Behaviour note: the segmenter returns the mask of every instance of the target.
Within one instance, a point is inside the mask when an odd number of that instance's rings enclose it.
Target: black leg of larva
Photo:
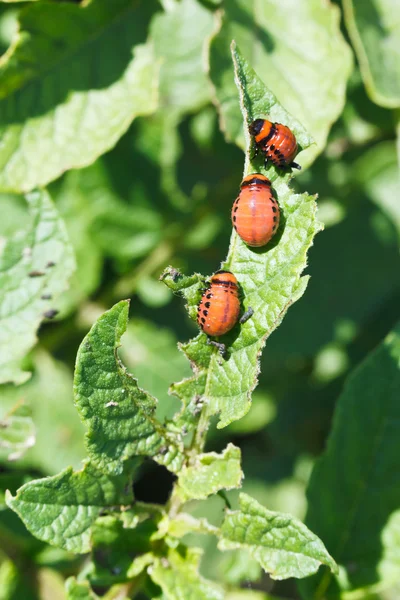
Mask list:
[[[292,162],[290,166],[293,168],[300,170],[301,170],[301,166],[294,162]]]
[[[251,156],[251,161],[252,161],[257,157],[259,152],[259,148],[257,144],[253,144],[253,149],[252,147],[253,152]]]
[[[254,312],[254,311],[250,306],[245,313],[242,316],[239,321],[240,325],[244,323],[253,316]]]
[[[220,353],[222,357],[224,357],[225,359],[226,353],[226,348],[225,344],[211,340],[208,337],[207,340],[207,345],[211,345],[216,347]]]

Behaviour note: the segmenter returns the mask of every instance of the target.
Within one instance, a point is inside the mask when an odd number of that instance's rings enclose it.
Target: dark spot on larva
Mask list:
[[[208,316],[208,310],[205,309],[202,311],[204,316]]]
[[[228,293],[229,290],[228,289],[224,289],[224,292],[227,293]]]
[[[204,324],[206,320],[204,320],[206,319],[202,317],[201,319],[200,319],[203,324]]]
[[[270,151],[271,149],[273,151],[275,148],[276,147],[272,144],[270,147]]]
[[[273,219],[273,220],[276,224],[277,220],[277,216],[274,216]]]
[[[211,299],[212,297],[212,293],[208,293],[206,296],[207,299]]]
[[[278,149],[275,149],[274,151],[275,155],[280,155],[280,153]]]
[[[236,216],[233,216],[233,221],[236,222]]]
[[[211,303],[209,302],[205,302],[205,306],[207,309],[210,308]]]
[[[238,204],[239,203],[235,204],[234,211],[235,213],[237,211],[239,206],[238,205]]]
[[[272,206],[272,210],[275,214],[277,212],[277,208],[274,206]]]

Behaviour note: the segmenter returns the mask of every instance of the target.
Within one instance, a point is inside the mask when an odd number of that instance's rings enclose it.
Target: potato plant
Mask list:
[[[247,0],[163,0],[154,4],[135,0],[35,0],[20,2],[0,1],[0,196],[2,205],[0,271],[0,598],[6,600],[149,600],[395,600],[400,592],[398,524],[400,431],[399,210],[400,8],[385,0],[328,2],[321,0],[252,3]],[[231,227],[230,212],[243,177],[257,172],[269,178],[280,210],[279,228],[267,246],[248,247]],[[241,311],[253,310],[251,317],[218,339],[225,351],[213,344],[196,323],[198,304],[211,275],[220,268],[234,273],[240,286]],[[248,126],[259,117],[287,125],[297,138],[300,172],[275,166],[256,151]]]

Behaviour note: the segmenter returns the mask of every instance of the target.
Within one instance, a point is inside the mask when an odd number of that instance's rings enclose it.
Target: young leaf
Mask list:
[[[10,238],[5,241],[0,258],[0,383],[8,382],[21,383],[29,378],[29,374],[21,370],[20,365],[21,360],[36,342],[36,331],[48,311],[57,307],[57,298],[65,288],[70,276],[75,268],[75,261],[72,249],[63,223],[60,219],[46,191],[35,191],[27,196],[31,217],[31,221],[28,230],[17,232]]]
[[[219,549],[224,550],[239,548],[246,548],[250,553],[270,575],[272,579],[285,579],[291,577],[303,578],[315,572],[321,564],[325,564],[333,570],[337,569],[335,562],[329,554],[320,539],[315,535],[302,523],[290,515],[270,511],[266,509],[246,494],[240,494],[240,511],[228,511],[221,528],[222,537],[219,543]]]
[[[0,460],[16,460],[22,456],[28,449],[34,445],[35,441],[35,427],[28,408],[16,403],[14,408],[0,420]]]
[[[156,399],[139,388],[136,380],[129,374],[117,355],[121,337],[126,330],[128,321],[129,301],[121,301],[99,318],[81,344],[77,356],[74,383],[75,403],[82,420],[87,428],[86,445],[89,456],[98,469],[106,473],[122,473],[124,461],[136,455],[149,456],[172,471],[179,471],[183,461],[181,438],[168,433],[155,418]]]
[[[206,346],[206,336],[201,334],[182,348],[194,367],[195,373],[193,377],[173,386],[171,391],[180,397],[183,403],[182,423],[189,427],[199,410],[199,402],[206,402],[208,415],[220,414],[219,427],[223,427],[245,415],[249,410],[252,391],[257,383],[259,356],[267,338],[280,323],[289,307],[304,293],[308,279],[300,276],[307,263],[306,255],[314,236],[321,227],[315,217],[316,206],[314,198],[304,194],[294,194],[287,184],[288,174],[280,173],[272,166],[265,170],[260,159],[251,161],[249,155],[250,139],[246,129],[248,153],[246,159],[245,174],[253,172],[265,172],[273,182],[282,214],[282,224],[275,237],[267,247],[255,250],[246,246],[233,231],[228,257],[221,267],[233,272],[241,285],[244,298],[244,309],[251,307],[254,311],[253,316],[243,325],[238,325],[221,339],[227,345],[227,357],[223,360],[214,347]],[[258,112],[254,110],[255,103],[262,114],[267,113],[271,105],[271,95],[234,45],[232,49],[237,85],[239,89],[243,115],[246,126]],[[188,302],[189,315],[196,318],[196,308],[201,296],[200,288],[205,285],[200,276],[184,277],[174,269],[167,269],[163,276],[164,281],[173,291],[180,292]],[[293,128],[300,142],[306,147],[309,139],[303,128],[286,113],[277,103],[275,109],[282,115],[281,121]]]
[[[334,581],[329,573],[313,578],[301,585],[303,596],[306,600],[339,597],[338,587],[350,592],[363,589],[366,593],[368,587],[379,589],[387,588],[397,582],[400,557],[400,548],[398,540],[400,493],[400,483],[397,466],[400,449],[400,323],[384,341],[351,375],[337,404],[333,428],[326,451],[316,464],[309,483],[308,494],[309,507],[306,522],[325,541],[337,560],[343,567],[343,576]]]
[[[400,73],[399,69],[400,57],[400,29],[398,25],[400,18],[400,5],[396,2],[392,2],[385,0],[366,0],[359,2],[352,0],[344,0],[343,2],[346,25],[357,56],[365,86],[368,94],[375,103],[388,108],[400,107]]]
[[[110,507],[129,504],[133,499],[131,490],[132,484],[131,477],[111,476],[101,473],[88,462],[81,471],[74,472],[72,468],[68,468],[59,474],[55,476],[29,482],[20,488],[14,497],[8,492],[6,499],[8,506],[18,514],[29,531],[40,540],[75,553],[87,553],[90,549],[90,534],[92,525],[105,508]]]
[[[225,595],[222,589],[212,582],[202,577],[199,573],[199,563],[201,556],[201,551],[196,549],[186,548],[181,552],[171,549],[168,554],[167,558],[158,558],[148,570],[149,574],[154,582],[160,586],[166,599],[171,600],[223,600]]]
[[[38,2],[29,6],[20,13],[19,33],[9,51],[4,55],[0,68],[2,85],[0,95],[0,132],[2,143],[0,158],[0,190],[27,191],[36,186],[46,184],[68,169],[85,166],[114,145],[128,127],[135,116],[153,113],[157,104],[158,63],[154,59],[151,46],[136,45],[143,41],[143,25],[139,18],[139,1],[123,0],[93,0],[82,4]]]
[[[342,111],[345,99],[346,84],[351,70],[351,51],[340,33],[340,14],[337,6],[317,0],[299,0],[288,5],[271,0],[266,0],[259,5],[245,0],[238,1],[225,3],[221,28],[212,41],[210,48],[210,76],[215,88],[216,100],[221,118],[221,124],[227,138],[244,148],[241,124],[241,116],[236,103],[234,87],[230,75],[229,45],[232,39],[236,39],[240,47],[247,50],[247,57],[253,61],[253,66],[282,104],[304,124],[317,143],[300,156],[300,164],[307,165],[324,149],[330,127]],[[261,101],[253,118],[272,116],[272,120],[278,120],[279,115],[269,111],[271,102],[262,103],[264,93],[258,97]]]
[[[215,453],[199,454],[194,458],[194,462],[189,466],[184,466],[179,473],[178,480],[178,495],[185,501],[191,499],[204,499],[222,489],[231,489],[240,487],[243,476],[241,469],[241,454],[240,449],[229,443],[227,447],[222,454]]]

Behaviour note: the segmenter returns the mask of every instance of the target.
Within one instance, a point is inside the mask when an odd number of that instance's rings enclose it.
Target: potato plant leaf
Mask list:
[[[21,360],[36,342],[36,332],[42,320],[53,313],[47,311],[57,309],[57,298],[65,288],[69,279],[75,268],[75,258],[63,223],[59,217],[47,192],[43,191],[34,191],[27,196],[31,217],[29,226],[26,230],[17,232],[11,237],[4,240],[0,257],[0,383],[10,382],[21,383],[29,378],[29,373],[22,371],[20,367]]]
[[[388,108],[400,107],[400,3],[389,0],[364,0],[360,2],[353,0],[343,0],[344,13],[347,28],[357,56],[363,80],[368,94],[375,103]]]
[[[143,28],[139,18],[139,0],[92,0],[82,4],[39,2],[33,3],[20,13],[18,35],[0,63],[1,88],[0,93],[0,136],[2,140],[0,155],[0,190],[28,191],[37,186],[46,184],[68,169],[85,166],[114,145],[128,127],[135,116],[153,113],[157,105],[158,66],[150,45],[139,45],[143,41]]]
[[[91,527],[99,515],[108,507],[129,504],[133,499],[131,489],[132,485],[131,476],[112,476],[99,472],[91,463],[87,463],[81,471],[74,472],[72,468],[68,468],[59,474],[54,476],[29,482],[21,487],[14,497],[8,492],[6,499],[8,506],[18,514],[29,531],[39,539],[55,546],[77,553],[87,553],[90,549],[90,535]]]
[[[245,415],[250,407],[252,391],[257,383],[260,354],[267,338],[280,323],[290,305],[302,296],[309,278],[300,276],[307,263],[307,251],[320,227],[315,215],[316,209],[315,198],[306,194],[295,194],[288,185],[290,175],[286,172],[278,172],[272,165],[265,169],[261,158],[250,159],[250,139],[246,127],[256,115],[267,114],[273,102],[275,114],[281,114],[280,120],[294,130],[304,148],[311,142],[302,126],[280,106],[233,44],[232,49],[236,82],[239,89],[247,146],[245,175],[254,172],[264,173],[272,180],[282,214],[281,224],[274,239],[263,249],[250,249],[233,231],[227,259],[222,263],[222,268],[232,271],[236,276],[243,291],[243,310],[251,307],[255,314],[243,325],[239,324],[221,339],[227,346],[227,355],[224,360],[214,348],[206,345],[206,336],[202,333],[193,340],[181,347],[194,368],[194,376],[172,386],[171,391],[183,400],[182,420],[189,429],[205,402],[209,416],[220,413],[219,427],[223,427]],[[186,277],[170,267],[161,277],[173,291],[183,294],[188,304],[189,315],[195,320],[204,280],[200,275]]]
[[[299,0],[290,4],[269,0],[259,3],[249,2],[245,0],[237,0],[225,3],[220,29],[212,40],[210,48],[210,76],[215,89],[216,102],[221,118],[221,126],[227,138],[244,148],[241,118],[230,73],[229,43],[234,37],[240,47],[246,50],[246,56],[262,79],[277,97],[278,101],[301,120],[316,141],[316,145],[300,156],[300,165],[309,164],[324,149],[329,129],[340,113],[344,105],[346,86],[352,63],[350,50],[340,31],[340,15],[338,7],[320,0]],[[266,102],[258,106],[260,110],[254,117],[267,117],[270,113],[272,120],[278,120],[279,113],[269,112],[269,106]],[[320,76],[329,71],[329,78]]]
[[[398,572],[400,561],[400,546],[398,542],[400,493],[400,481],[397,468],[400,449],[400,323],[392,331],[383,342],[350,376],[337,404],[333,427],[326,451],[315,465],[308,488],[309,507],[306,521],[309,526],[320,535],[343,568],[342,576],[334,581],[328,572],[303,582],[301,589],[303,596],[306,600],[338,597],[338,587],[350,594],[362,591],[388,588],[398,582]]]
[[[95,465],[103,472],[112,474],[122,473],[124,462],[134,456],[148,456],[173,471],[179,470],[183,461],[182,447],[180,436],[171,434],[155,419],[156,399],[139,388],[137,381],[127,371],[117,354],[121,337],[126,330],[128,322],[129,301],[121,301],[99,318],[81,344],[77,357],[74,382],[75,403],[82,420],[87,428],[86,445],[89,456]]]
[[[213,452],[197,455],[189,466],[184,466],[179,473],[178,480],[178,494],[183,500],[194,499],[204,499],[222,489],[231,489],[240,487],[243,476],[241,468],[241,453],[239,448],[229,444],[225,450],[220,454]]]
[[[315,535],[302,523],[290,515],[270,511],[246,494],[240,494],[240,511],[228,511],[221,527],[222,538],[219,543],[219,549],[226,550],[240,548],[247,549],[250,553],[270,575],[272,579],[285,579],[291,577],[303,578],[317,571],[321,564],[329,566],[333,572],[337,570],[335,562],[329,554],[320,539]]]
[[[170,550],[166,558],[158,558],[148,570],[149,574],[155,583],[161,587],[165,600],[175,600],[179,599],[192,600],[223,600],[225,597],[223,590],[217,585],[201,576],[199,572],[199,563],[201,555],[201,551],[193,548],[186,548],[180,552],[174,549]]]

